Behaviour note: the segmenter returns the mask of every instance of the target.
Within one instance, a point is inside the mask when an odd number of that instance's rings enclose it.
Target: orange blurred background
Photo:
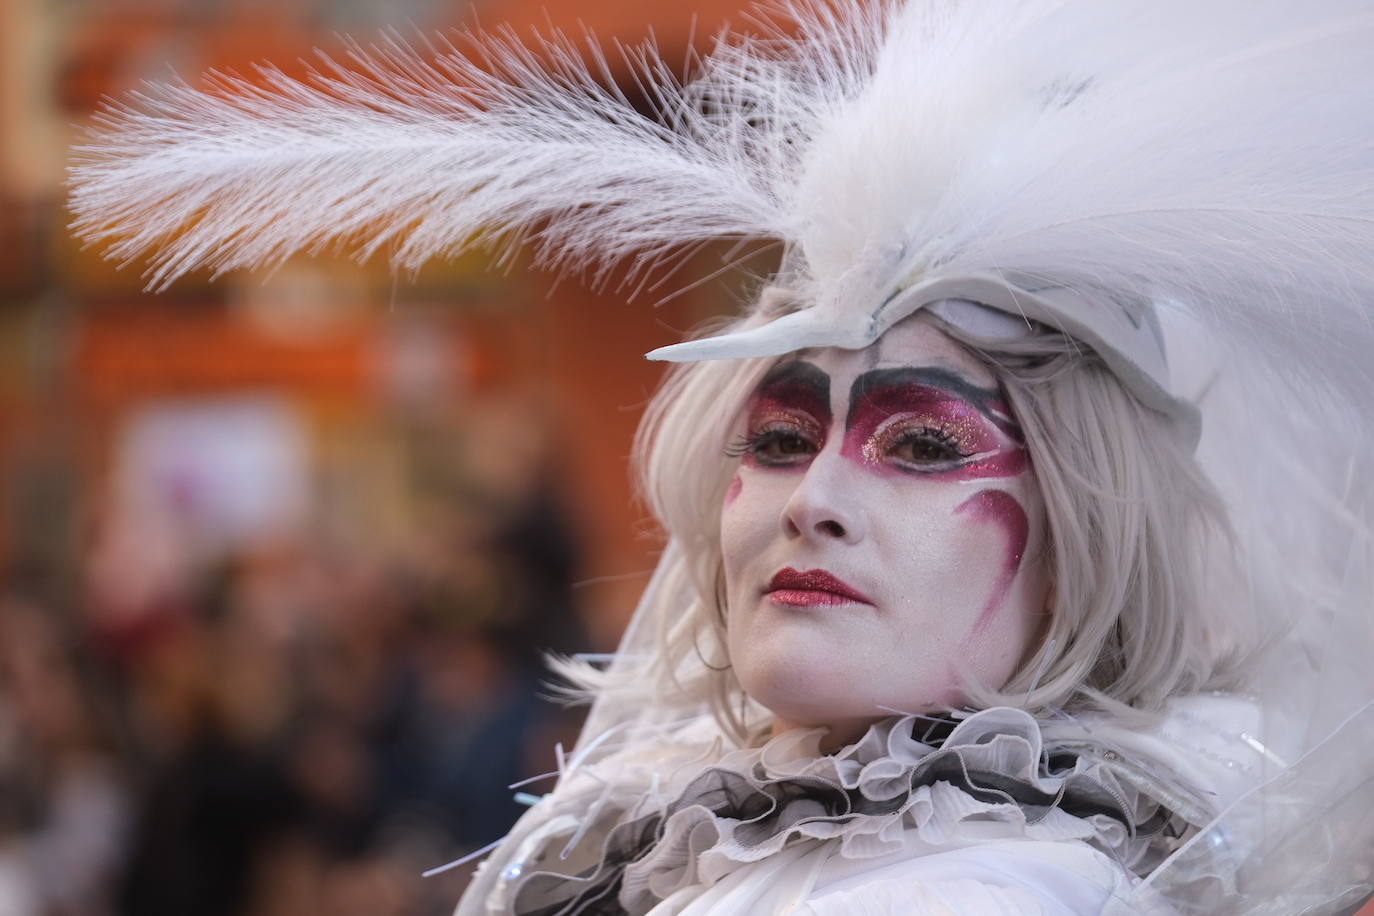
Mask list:
[[[604,41],[653,35],[667,60],[684,60],[746,5],[742,0],[700,0],[663,6],[618,0],[484,0],[2,0],[0,16],[0,912],[8,916],[272,916],[449,913],[470,869],[421,880],[419,873],[496,840],[520,811],[506,784],[553,769],[553,745],[574,739],[579,717],[544,700],[540,652],[610,652],[656,559],[657,533],[631,495],[627,457],[639,413],[661,373],[640,354],[739,304],[766,263],[717,279],[724,252],[700,253],[680,276],[690,290],[671,299],[589,288],[524,270],[493,272],[476,256],[396,279],[385,264],[332,259],[294,261],[269,275],[191,276],[160,297],[143,293],[138,264],[119,270],[68,237],[62,197],[66,151],[100,102],[153,81],[270,61],[299,74],[316,48],[339,49],[345,32],[365,43],[389,25],[419,34],[474,25],[593,30]]]

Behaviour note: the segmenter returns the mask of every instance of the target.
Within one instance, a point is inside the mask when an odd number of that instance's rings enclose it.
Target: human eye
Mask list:
[[[785,467],[805,463],[820,450],[823,441],[817,425],[801,421],[774,421],[751,430],[727,448],[726,455],[733,457],[743,457],[746,463],[766,467]]]
[[[957,438],[946,429],[926,426],[918,429],[909,429],[902,432],[885,450],[888,457],[900,462],[915,465],[924,465],[954,463],[972,456],[974,452],[963,448]]]
[[[984,451],[986,437],[979,430],[968,428],[968,424],[948,423],[937,417],[897,417],[876,432],[864,447],[865,459],[872,463],[886,463],[913,470],[941,470],[960,463]]]

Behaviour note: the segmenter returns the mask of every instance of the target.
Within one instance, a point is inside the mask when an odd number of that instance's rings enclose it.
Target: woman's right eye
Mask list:
[[[790,463],[800,457],[808,457],[815,453],[816,449],[810,441],[802,436],[792,432],[781,431],[774,433],[766,433],[757,440],[752,450],[756,456],[780,463]]]
[[[744,457],[747,462],[763,466],[787,466],[805,462],[819,451],[819,445],[809,437],[796,429],[772,428],[748,435],[728,450],[728,454]]]

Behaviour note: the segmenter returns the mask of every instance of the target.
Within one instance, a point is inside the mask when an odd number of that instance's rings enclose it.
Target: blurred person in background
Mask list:
[[[125,871],[120,909],[128,914],[276,912],[288,900],[306,912],[432,912],[432,885],[416,887],[415,877],[425,866],[505,830],[521,810],[504,786],[573,731],[542,695],[541,646],[577,652],[583,641],[569,592],[576,563],[556,498],[534,478],[488,488],[468,479],[464,487],[431,489],[426,536],[407,543],[432,546],[355,555],[321,547],[327,540],[258,540],[191,576],[185,596],[167,604],[170,665],[160,666],[151,647],[123,666],[124,675],[141,684],[128,695],[151,698],[138,717],[148,726],[153,770]]]
[[[100,708],[84,634],[72,633],[55,606],[33,595],[12,591],[0,599],[0,859],[12,882],[0,894],[8,913],[23,916],[105,916],[115,911],[110,903],[127,838],[132,802],[110,734],[109,710]]]

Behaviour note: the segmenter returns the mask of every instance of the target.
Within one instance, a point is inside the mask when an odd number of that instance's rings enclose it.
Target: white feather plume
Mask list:
[[[732,128],[688,107],[667,66],[648,49],[625,59],[661,106],[660,120],[640,114],[619,91],[594,46],[588,60],[562,37],[544,41],[534,50],[502,34],[478,39],[477,55],[462,56],[450,45],[428,60],[395,39],[368,51],[354,45],[346,65],[326,58],[305,84],[265,66],[257,82],[215,74],[204,91],[182,84],[156,86],[102,112],[73,170],[71,203],[78,235],[110,244],[109,256],[128,261],[150,254],[149,288],[162,289],[189,270],[273,266],[295,253],[344,245],[363,257],[385,250],[401,268],[415,268],[433,257],[457,255],[474,244],[533,239],[545,262],[558,266],[612,263],[630,254],[647,259],[685,241],[772,232],[777,209],[758,163],[739,161],[737,146],[717,139]]]
[[[862,4],[847,10],[816,0],[783,5],[750,36],[725,37],[684,85],[651,47],[623,55],[658,115],[640,113],[616,88],[607,59],[557,36],[526,47],[508,33],[472,37],[468,56],[447,45],[420,56],[395,39],[322,65],[306,83],[266,68],[259,83],[217,75],[203,91],[183,84],[155,86],[102,113],[72,172],[77,232],[124,262],[150,256],[149,287],[161,289],[190,269],[272,266],[296,252],[344,246],[363,256],[385,251],[403,269],[480,244],[531,242],[547,265],[600,270],[627,259],[641,267],[697,241],[719,237],[776,238],[792,252],[790,284],[800,300],[881,295],[896,278],[933,270],[1015,270],[1184,304],[1268,350],[1290,347],[1294,323],[1364,382],[1365,303],[1374,300],[1374,75],[1374,0],[1125,0],[923,0]]]

